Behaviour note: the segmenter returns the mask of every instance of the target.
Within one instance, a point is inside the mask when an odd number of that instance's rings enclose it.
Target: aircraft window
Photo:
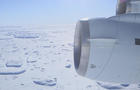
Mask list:
[[[140,45],[140,39],[136,38],[135,41],[135,45]]]

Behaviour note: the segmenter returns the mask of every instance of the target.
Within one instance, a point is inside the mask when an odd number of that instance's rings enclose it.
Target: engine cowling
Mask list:
[[[85,20],[81,20],[77,23],[76,27],[74,45],[74,58],[75,68],[78,74],[85,77],[95,80],[107,82],[124,83],[140,83],[140,14],[122,14],[124,15],[119,15],[108,18],[90,19]]]

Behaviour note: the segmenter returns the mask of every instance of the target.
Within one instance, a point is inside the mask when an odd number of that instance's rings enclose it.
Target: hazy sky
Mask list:
[[[75,23],[78,19],[86,17],[96,18],[97,17],[106,17],[110,16],[115,15],[116,8],[116,4],[117,0],[0,0],[0,25],[25,25],[23,24],[28,25],[28,24],[35,25],[41,25],[41,24],[45,25],[64,24],[71,24]]]

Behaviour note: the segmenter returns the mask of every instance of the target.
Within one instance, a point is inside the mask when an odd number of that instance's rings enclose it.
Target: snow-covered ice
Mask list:
[[[39,57],[39,52],[37,51],[33,51],[29,56],[27,59],[27,63],[33,63],[38,61]]]
[[[17,68],[22,66],[22,62],[20,61],[12,61],[14,60],[6,62],[6,67],[17,67]]]
[[[53,78],[51,79],[39,80],[34,80],[33,82],[38,85],[49,86],[55,86],[57,82],[57,78]]]
[[[69,64],[64,67],[68,68],[71,68],[71,64]]]
[[[39,27],[35,26],[0,26],[0,90],[109,90],[117,89],[122,90],[140,90],[140,85],[138,84],[128,85],[130,84],[114,84],[110,83],[110,84],[97,81],[93,81],[83,77],[79,76],[76,72],[74,68],[73,55],[73,45],[74,35],[75,25],[65,25],[63,26],[43,26]]]
[[[122,89],[122,87],[118,85],[113,85],[107,84],[103,84],[99,82],[97,82],[97,84],[106,89],[110,89],[108,90],[112,89],[111,90],[116,89],[119,90],[117,89]]]
[[[26,70],[22,70],[18,71],[0,71],[0,75],[16,75],[24,73]]]
[[[126,87],[130,86],[128,85],[130,84],[121,84],[121,86]]]
[[[22,32],[18,31],[20,32],[16,32],[13,34],[14,38],[29,39],[35,38],[39,38],[38,34],[34,33],[26,32]]]

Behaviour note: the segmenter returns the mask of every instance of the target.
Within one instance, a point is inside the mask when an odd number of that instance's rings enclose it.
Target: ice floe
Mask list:
[[[16,61],[10,60],[12,61],[7,61],[6,63],[6,67],[17,67],[18,68],[22,66],[22,62],[20,61]]]
[[[103,88],[113,90],[117,90],[115,89],[119,90],[117,89],[122,89],[122,87],[118,85],[105,84],[98,82],[96,83]]]
[[[52,78],[52,79],[38,80],[34,80],[33,82],[38,85],[49,86],[55,86],[57,83],[57,79],[56,78]]]
[[[64,66],[67,68],[71,68],[71,64],[68,64]]]
[[[16,32],[13,34],[14,38],[17,38],[26,39],[39,38],[39,35],[35,33],[25,32]]]
[[[131,84],[121,84],[121,86],[126,87],[127,87]]]
[[[49,46],[42,46],[40,47],[47,48],[51,48],[50,44]]]
[[[69,52],[73,50],[66,49],[62,49],[62,51],[64,51]]]
[[[6,71],[4,72],[0,71],[0,75],[16,75],[21,74],[27,71],[25,70],[22,70],[18,71]]]

